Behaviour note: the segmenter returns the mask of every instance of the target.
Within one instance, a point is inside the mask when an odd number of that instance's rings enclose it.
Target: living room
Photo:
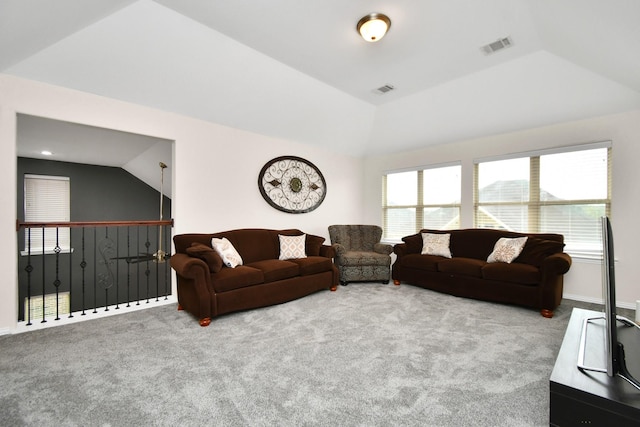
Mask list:
[[[499,74],[473,73],[473,80],[454,87],[455,77],[424,95],[436,99],[439,104],[418,105],[410,116],[401,113],[401,103],[413,108],[414,96],[377,106],[364,102],[253,50],[216,31],[200,26],[187,30],[190,20],[153,1],[129,2],[130,8],[87,27],[79,35],[39,48],[18,62],[0,66],[0,120],[1,172],[6,186],[2,201],[7,208],[0,213],[0,223],[10,238],[0,251],[8,269],[0,291],[0,334],[13,334],[17,324],[17,239],[15,227],[17,203],[16,134],[17,113],[173,140],[172,183],[172,216],[175,220],[174,233],[212,232],[249,227],[281,229],[293,227],[328,238],[327,225],[338,223],[381,224],[381,177],[385,172],[456,162],[462,164],[461,228],[473,228],[473,165],[475,159],[611,140],[613,161],[611,216],[615,231],[619,306],[632,309],[639,298],[633,262],[639,254],[635,230],[640,202],[637,193],[640,171],[635,163],[640,154],[640,84],[618,81],[597,67],[593,69],[548,52],[550,45],[510,60],[507,69],[497,67]],[[159,45],[167,46],[170,36],[161,32],[170,23],[174,34],[204,33],[216,40],[199,47],[215,48],[225,73],[215,75],[216,87],[203,94],[194,89],[177,105],[169,102],[180,95],[172,87],[153,93],[150,83],[166,84],[152,69],[174,68],[180,79],[196,78],[194,70],[184,74],[186,55],[138,66],[120,67],[92,77],[111,55],[106,38],[92,39],[92,46],[85,46],[82,38],[118,28],[130,31],[129,20],[149,12],[157,12],[162,22],[147,21]],[[293,215],[277,211],[263,201],[255,182],[263,164],[279,155],[295,155],[312,161],[322,172],[327,182],[327,195],[321,206],[307,214]],[[571,269],[565,276],[564,297],[584,302],[602,302],[599,261],[574,257]],[[543,83],[553,82],[549,92],[558,91],[557,99],[538,96],[543,87],[518,72],[532,69],[544,75]],[[630,48],[621,64],[629,75],[640,76],[640,68]],[[226,77],[249,72],[249,78],[237,77],[242,88],[228,95],[220,86],[234,86]],[[622,45],[639,46],[638,29],[623,28],[634,37],[624,39]],[[518,110],[522,115],[495,117],[490,111],[501,106],[500,111]],[[544,65],[557,66],[566,73],[550,79]],[[452,104],[447,99],[465,88],[469,93]],[[141,53],[155,45],[149,40],[131,50]],[[237,110],[248,118],[245,123],[224,110]],[[389,39],[402,25],[393,16]],[[396,123],[380,133],[377,120]],[[261,96],[268,81],[279,90]],[[503,122],[503,127],[483,126],[483,120]],[[603,2],[592,1],[595,19]],[[207,104],[214,104],[215,111],[198,111]],[[245,67],[231,67],[233,60],[249,64]],[[615,19],[635,16],[622,10]],[[459,130],[465,122],[473,122],[476,126]],[[170,46],[170,52],[180,53],[180,46]],[[566,7],[583,8],[575,1]],[[304,139],[299,129],[310,129]],[[347,30],[356,34],[354,21]],[[418,140],[412,132],[424,133]],[[417,129],[410,122],[423,123]]]
[[[135,101],[137,95],[131,93],[136,77],[116,73],[109,88],[81,90],[90,82],[65,83],[65,61],[68,55],[86,54],[93,68],[101,65],[90,61],[100,56],[100,52],[77,51],[79,38],[98,35],[118,24],[116,13],[85,32],[10,66],[0,81],[2,112],[3,169],[8,182],[15,183],[15,113],[20,113],[174,140],[173,193],[174,232],[216,231],[255,226],[281,228],[293,226],[321,236],[328,236],[326,227],[333,223],[380,223],[381,177],[384,172],[454,162],[462,164],[461,227],[473,227],[473,159],[603,141],[612,141],[612,217],[615,229],[632,230],[638,202],[634,192],[638,171],[634,164],[637,153],[639,89],[621,84],[574,64],[562,64],[575,74],[535,82],[555,85],[550,89],[558,92],[563,85],[569,88],[558,96],[570,99],[560,106],[558,98],[531,97],[519,113],[535,117],[529,121],[517,116],[494,133],[474,126],[458,134],[446,134],[461,121],[493,121],[493,117],[482,112],[487,101],[513,109],[518,96],[509,95],[515,89],[525,94],[523,86],[505,83],[531,67],[550,66],[560,60],[543,50],[507,61],[507,69],[495,66],[504,86],[500,91],[489,83],[497,77],[487,71],[473,74],[471,80],[476,95],[459,98],[465,102],[464,115],[454,115],[457,106],[445,104],[442,93],[450,97],[462,90],[452,81],[427,92],[429,96],[437,96],[444,113],[416,104],[416,97],[405,97],[376,107],[347,96],[327,92],[328,87],[316,81],[308,82],[298,73],[265,56],[251,57],[251,65],[262,70],[259,82],[287,82],[317,102],[301,109],[294,93],[280,91],[279,115],[291,115],[283,121],[293,125],[288,129],[275,120],[265,99],[251,99],[256,105],[242,111],[248,122],[229,127],[230,117],[215,107],[222,124],[205,117],[190,106],[179,114],[161,106],[170,98],[157,99],[152,107]],[[257,173],[268,160],[287,153],[311,160],[326,175],[328,190],[323,206],[308,214],[291,216],[274,210],[260,198],[255,182]],[[574,265],[565,279],[565,295],[581,301],[600,302],[599,263],[574,258]],[[631,309],[639,296],[633,285],[632,261],[637,253],[633,233],[618,233],[617,244],[620,305]],[[186,27],[190,23],[152,2],[128,2],[134,4],[123,9],[121,19],[132,19],[136,14],[154,12],[157,17],[147,30],[159,31],[152,25],[169,23]],[[6,332],[15,329],[15,275],[2,290],[4,308],[0,312],[0,330]],[[197,28],[238,54],[251,55],[244,45],[230,46],[227,38],[208,29]],[[14,267],[17,263],[16,244],[5,245],[5,260]],[[576,20],[597,16],[600,5],[597,1]],[[260,108],[273,124],[258,123],[252,111]],[[215,198],[201,197],[201,186],[215,186]],[[16,218],[8,211],[2,223],[14,230]],[[6,190],[7,205],[15,205],[14,185]],[[418,143],[409,144],[405,141],[416,137],[411,132],[420,132],[424,135]],[[302,141],[298,128],[315,129]],[[369,147],[361,131],[372,126]],[[381,121],[399,122],[392,127],[382,128]],[[433,114],[435,122],[431,123],[421,115]],[[580,85],[570,86],[570,80],[585,80]],[[334,131],[321,126],[333,122]],[[366,50],[380,46],[365,44]],[[536,85],[529,96],[540,91]],[[585,111],[578,105],[591,104]],[[427,123],[416,129],[415,122]],[[632,31],[623,26],[617,31]],[[560,46],[542,46],[560,50]]]

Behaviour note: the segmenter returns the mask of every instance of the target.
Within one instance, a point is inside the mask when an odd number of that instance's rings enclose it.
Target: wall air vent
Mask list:
[[[513,42],[510,37],[506,37],[497,40],[489,44],[485,45],[480,48],[482,52],[486,55],[492,54],[496,52],[512,46]]]
[[[375,90],[376,93],[381,94],[385,94],[389,92],[394,90],[396,88],[392,85],[388,84],[385,85],[380,87],[376,89]]]

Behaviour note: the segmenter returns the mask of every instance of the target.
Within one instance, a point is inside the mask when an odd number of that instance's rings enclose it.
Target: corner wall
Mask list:
[[[172,216],[175,220],[174,233],[199,232],[212,232],[244,227],[285,228],[298,228],[306,232],[329,238],[327,228],[329,224],[361,222],[363,214],[362,191],[363,185],[362,160],[332,153],[323,148],[260,135],[153,109],[90,94],[0,74],[0,169],[6,189],[0,196],[2,206],[14,208],[0,210],[0,229],[7,243],[0,246],[0,257],[4,265],[3,278],[0,282],[0,334],[10,332],[16,328],[17,310],[17,236],[16,229],[16,114],[20,113],[141,134],[175,141],[172,177]],[[327,183],[327,194],[322,206],[307,214],[288,214],[275,210],[262,199],[257,186],[258,174],[264,164],[271,159],[283,155],[295,155],[309,160],[321,170]]]
[[[426,147],[420,150],[369,158],[365,160],[365,201],[364,220],[368,223],[381,224],[381,176],[385,171],[458,161],[462,161],[462,201],[461,226],[467,228],[473,227],[473,159],[491,156],[608,140],[612,141],[613,170],[612,221],[615,244],[617,293],[618,305],[627,308],[635,308],[635,301],[640,299],[640,288],[637,284],[636,264],[640,258],[639,231],[640,194],[638,188],[640,181],[640,109],[630,112],[481,138],[443,145]],[[574,259],[572,267],[565,277],[564,297],[591,302],[602,302],[601,265],[599,261]]]

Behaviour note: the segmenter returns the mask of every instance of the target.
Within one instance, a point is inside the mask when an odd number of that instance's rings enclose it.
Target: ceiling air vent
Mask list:
[[[376,89],[375,90],[376,93],[381,94],[385,94],[389,92],[394,90],[396,88],[392,85],[388,84],[385,85],[380,87]]]
[[[505,37],[498,40],[492,43],[485,45],[481,47],[481,51],[486,55],[492,54],[496,52],[512,46],[513,43],[510,37]]]

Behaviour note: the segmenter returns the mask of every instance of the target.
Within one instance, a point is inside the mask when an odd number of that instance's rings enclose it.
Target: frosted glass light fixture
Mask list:
[[[390,19],[386,15],[378,13],[372,13],[361,18],[357,25],[357,30],[367,42],[375,42],[381,39],[386,33],[390,27],[391,23]]]

